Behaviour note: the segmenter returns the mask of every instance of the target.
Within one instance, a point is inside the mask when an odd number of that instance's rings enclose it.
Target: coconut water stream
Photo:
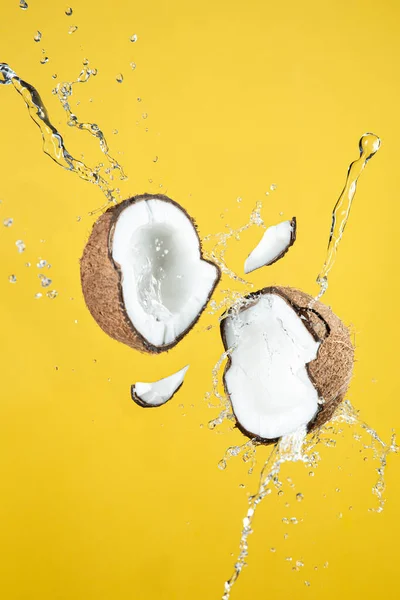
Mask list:
[[[368,162],[376,153],[379,149],[381,142],[379,137],[372,133],[365,133],[361,138],[359,142],[359,150],[360,154],[359,158],[350,164],[347,175],[345,185],[334,207],[332,215],[332,221],[326,257],[323,267],[317,278],[317,283],[320,287],[320,291],[316,299],[319,300],[327,290],[328,286],[328,275],[335,261],[338,248],[348,221],[352,204],[356,191],[358,179],[365,168]]]
[[[43,141],[43,150],[52,160],[65,169],[75,173],[82,179],[98,186],[109,202],[117,203],[114,187],[100,173],[102,164],[92,168],[88,167],[84,162],[73,157],[66,148],[63,137],[51,122],[50,118],[38,92],[32,85],[23,80],[5,63],[0,63],[0,84],[13,86],[16,91],[22,96],[28,109],[30,116],[39,128],[41,132]],[[101,149],[111,163],[113,169],[118,169],[122,178],[126,178],[122,168],[109,154],[108,147],[103,134],[97,125],[88,123],[79,123],[76,117],[70,110],[68,98],[72,93],[72,84],[87,81],[94,72],[85,68],[75,82],[62,84],[60,88],[56,88],[56,92],[69,116],[70,124],[84,130],[88,131],[100,140]]]

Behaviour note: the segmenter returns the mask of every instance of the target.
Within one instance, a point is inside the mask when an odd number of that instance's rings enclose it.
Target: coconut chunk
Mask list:
[[[284,256],[290,247],[294,242],[296,238],[296,219],[295,217],[290,221],[284,221],[276,225],[269,227],[265,232],[261,240],[248,257],[245,262],[244,271],[247,274],[263,266],[267,266],[272,264]]]
[[[129,199],[110,209],[96,221],[81,260],[81,279],[83,293],[89,310],[102,329],[112,337],[139,350],[155,353],[170,349],[182,339],[194,325],[207,304],[220,278],[220,270],[216,265],[202,257],[200,240],[193,220],[180,205],[165,196],[152,196],[147,194]]]
[[[221,322],[221,332],[225,349],[230,351],[223,379],[239,429],[246,435],[267,443],[295,431],[302,426],[309,428],[322,424],[330,418],[339,402],[343,399],[351,377],[354,355],[348,331],[330,309],[318,301],[310,308],[311,297],[297,290],[275,287],[266,288],[248,296],[238,307],[233,307]]]
[[[131,395],[133,400],[141,407],[155,407],[163,405],[171,399],[183,384],[184,378],[189,366],[189,364],[177,372],[171,375],[152,383],[138,382],[131,386]]]

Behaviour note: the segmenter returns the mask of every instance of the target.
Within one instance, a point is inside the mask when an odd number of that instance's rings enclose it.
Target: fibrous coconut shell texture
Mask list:
[[[110,208],[98,218],[94,225],[80,261],[81,281],[82,290],[86,304],[92,316],[105,333],[116,340],[125,344],[136,350],[149,353],[158,353],[171,349],[185,336],[196,323],[208,302],[220,278],[220,271],[217,266],[203,258],[201,250],[201,244],[194,221],[180,205],[166,196],[146,194],[130,198]],[[215,278],[204,303],[195,318],[189,323],[185,330],[170,343],[158,346],[151,343],[136,329],[127,314],[125,307],[122,288],[122,273],[119,265],[113,260],[112,251],[113,237],[117,221],[122,212],[133,204],[154,200],[159,200],[165,203],[171,204],[184,213],[194,230],[198,241],[200,260],[211,265],[215,268]]]
[[[281,297],[293,308],[316,341],[320,342],[316,359],[306,365],[309,377],[322,401],[315,416],[308,424],[308,431],[318,428],[331,419],[338,405],[343,401],[351,379],[354,361],[354,349],[351,342],[349,330],[330,308],[302,291],[293,288],[276,286],[265,288],[246,297],[249,302],[253,297],[255,303],[260,296],[267,294],[275,294]],[[262,443],[269,443],[276,442],[278,438],[272,439],[259,438],[242,427],[235,414],[237,427],[241,430],[243,434]],[[232,311],[231,308],[221,322],[221,336],[226,350],[228,350],[225,328],[227,319]],[[226,382],[226,376],[232,362],[229,357],[225,368],[223,378],[226,394],[230,397]]]

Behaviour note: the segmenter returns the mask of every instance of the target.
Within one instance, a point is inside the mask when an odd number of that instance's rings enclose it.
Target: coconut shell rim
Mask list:
[[[210,260],[204,258],[201,240],[195,219],[179,203],[165,195],[144,193],[126,199],[114,206],[109,207],[103,214],[111,213],[111,220],[109,225],[107,254],[108,258],[118,275],[118,296],[121,309],[120,311],[123,318],[134,336],[139,339],[145,351],[154,354],[159,354],[169,350],[176,346],[193,328],[196,324],[204,311],[221,279],[222,274],[219,266]],[[118,219],[121,213],[129,206],[138,202],[144,201],[154,199],[164,201],[172,204],[184,213],[192,225],[199,243],[200,260],[208,263],[212,265],[216,268],[216,277],[203,306],[195,318],[181,334],[175,338],[174,342],[160,346],[156,346],[150,343],[134,326],[127,313],[123,296],[122,283],[122,270],[119,264],[113,259],[112,252],[112,246],[115,228]]]
[[[239,421],[235,413],[232,401],[227,386],[225,378],[228,371],[232,363],[230,354],[228,355],[222,378],[223,382],[224,390],[229,400],[235,420],[235,427],[244,435],[258,444],[268,445],[277,443],[282,436],[274,438],[263,438],[247,430]],[[303,324],[316,341],[322,342],[318,349],[316,358],[306,364],[307,373],[320,399],[323,399],[319,388],[310,372],[310,364],[318,360],[318,356],[323,343],[329,336],[331,332],[331,328],[324,317],[312,307],[307,309],[315,313],[323,322],[327,329],[327,335],[322,339],[319,337],[306,320],[301,319]],[[256,291],[250,293],[243,298],[247,299],[252,298],[256,299],[262,295],[269,293],[275,294],[283,298],[296,313],[301,316],[302,308],[295,304],[283,291],[287,286],[268,286]],[[233,309],[233,306],[222,315],[220,326],[220,332],[225,352],[228,349],[225,333],[225,321]],[[307,434],[315,428],[319,415],[323,409],[323,405],[319,404],[317,411],[313,418],[307,424]],[[289,288],[288,289],[294,290],[297,288]],[[303,293],[301,290],[295,290]],[[244,310],[247,306],[240,311]]]

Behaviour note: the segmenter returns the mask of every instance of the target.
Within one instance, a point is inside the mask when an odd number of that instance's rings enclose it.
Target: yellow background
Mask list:
[[[342,187],[348,164],[358,156],[358,138],[367,130],[382,136],[382,148],[364,172],[325,299],[355,332],[358,359],[349,396],[362,415],[386,440],[400,421],[398,395],[398,310],[399,138],[399,6],[397,1],[248,1],[71,1],[74,14],[66,17],[67,2],[28,0],[29,9],[22,11],[17,0],[4,0],[1,7],[0,58],[38,89],[70,152],[92,164],[102,159],[95,139],[66,125],[66,116],[52,90],[56,82],[75,79],[86,57],[99,75],[75,90],[72,104],[80,119],[98,123],[130,178],[121,187],[123,197],[142,192],[164,192],[179,202],[196,218],[202,235],[223,230],[224,224],[244,224],[256,200],[263,200],[266,224],[297,215],[299,239],[282,262],[251,275],[256,288],[272,283],[289,284],[316,294],[315,278],[323,262],[333,205]],[[93,220],[87,213],[104,202],[100,190],[59,167],[41,152],[40,134],[12,86],[1,86],[0,218],[14,217],[13,227],[0,229],[1,369],[0,436],[0,597],[9,600],[172,600],[220,598],[224,580],[231,574],[248,493],[254,492],[266,450],[261,448],[253,476],[240,458],[231,460],[223,473],[216,467],[226,448],[244,440],[238,432],[208,430],[207,423],[219,411],[208,408],[202,397],[211,386],[211,369],[222,350],[217,328],[204,333],[209,316],[171,353],[155,357],[141,355],[105,336],[87,313],[80,291],[78,261]],[[377,503],[371,494],[377,464],[366,460],[346,427],[335,448],[321,450],[322,461],[313,478],[299,465],[284,469],[297,485],[266,500],[256,518],[248,565],[232,593],[233,600],[274,596],[313,599],[398,597],[399,460],[389,460],[386,509],[381,516],[367,511]],[[130,383],[162,377],[188,362],[192,364],[180,395],[160,410],[142,411],[130,399]],[[238,272],[261,232],[254,228],[239,242],[230,243],[227,260]],[[60,294],[55,300],[33,298],[40,289],[36,262],[40,256],[52,264],[47,274]],[[283,525],[282,517],[304,518],[298,525]],[[25,254],[17,254],[16,239],[26,242]],[[295,559],[305,562],[299,572],[291,571]],[[37,29],[44,35],[40,44],[32,40]],[[305,495],[302,504],[294,500],[298,490]],[[41,66],[42,47],[50,61]],[[7,280],[12,272],[19,278],[15,285]],[[122,85],[115,80],[119,72],[125,76]],[[266,197],[271,184],[278,189]],[[71,24],[79,29],[68,35]],[[136,32],[137,43],[128,40]]]

